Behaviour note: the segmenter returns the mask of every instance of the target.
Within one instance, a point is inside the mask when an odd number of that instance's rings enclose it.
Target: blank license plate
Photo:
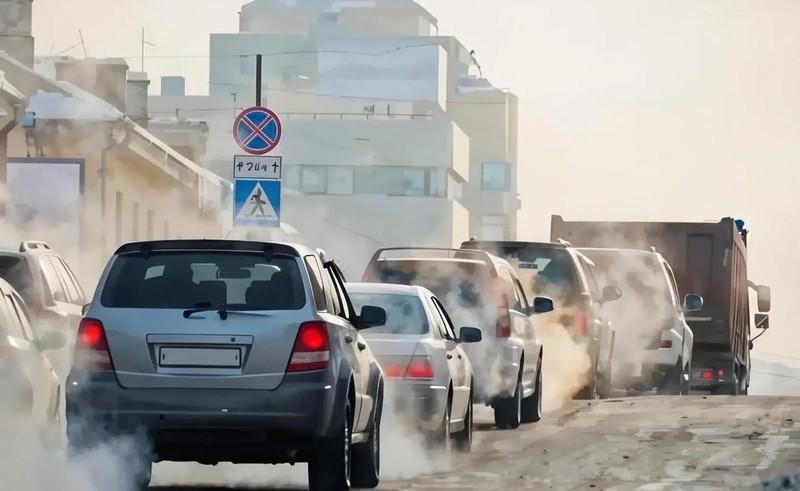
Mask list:
[[[237,368],[241,367],[241,349],[235,349],[173,348],[161,348],[159,354],[159,365],[165,367],[218,367]]]

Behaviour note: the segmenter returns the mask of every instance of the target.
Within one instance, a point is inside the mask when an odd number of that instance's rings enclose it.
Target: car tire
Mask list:
[[[532,423],[540,421],[543,413],[542,408],[542,362],[540,355],[540,358],[537,369],[537,374],[534,394],[522,401],[521,415],[523,423]]]
[[[140,467],[135,474],[134,479],[134,485],[136,490],[145,490],[149,488],[152,478],[152,462],[148,461],[146,462],[142,462]]]
[[[453,441],[455,449],[459,452],[466,453],[471,451],[473,435],[473,401],[472,390],[470,393],[467,408],[464,417],[464,428],[460,431],[454,434]]]
[[[681,379],[682,377],[681,384],[681,390],[680,395],[689,395],[691,390],[691,372],[692,374],[691,366],[691,362],[685,366],[687,367],[682,371]]]
[[[348,491],[350,487],[352,452],[352,438],[351,431],[352,411],[348,401],[344,414],[334,437],[322,441],[314,456],[310,460],[308,467],[308,479],[310,491]]]
[[[658,393],[661,395],[678,396],[682,394],[685,385],[684,382],[684,373],[683,360],[680,358],[676,365],[669,370],[658,389]]]
[[[372,430],[367,441],[363,444],[353,447],[352,452],[352,468],[351,485],[356,488],[371,489],[375,488],[379,485],[380,479],[380,462],[381,454],[380,449],[381,441],[380,437],[381,433],[381,416],[382,412],[383,396],[380,395]]]
[[[514,429],[518,428],[521,422],[522,404],[521,396],[522,388],[521,381],[518,377],[514,394],[509,398],[505,398],[497,400],[494,405],[494,412],[495,424],[498,429]]]

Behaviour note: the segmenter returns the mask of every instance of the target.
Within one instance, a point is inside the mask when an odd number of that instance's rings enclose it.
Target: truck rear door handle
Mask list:
[[[367,346],[366,344],[362,342],[358,342],[357,345],[359,350],[363,351],[365,350]]]

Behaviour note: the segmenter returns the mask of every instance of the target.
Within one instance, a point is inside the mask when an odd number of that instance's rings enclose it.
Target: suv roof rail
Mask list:
[[[558,238],[557,241],[558,244],[568,247],[573,247],[573,245],[569,242],[561,238]]]
[[[26,252],[31,250],[40,249],[46,249],[50,250],[51,248],[46,242],[42,241],[24,241],[20,243],[19,252]]]
[[[658,253],[658,251],[656,247],[655,246],[651,246],[650,249],[650,251],[654,253]]]
[[[379,260],[384,257],[386,253],[397,252],[431,252],[445,254],[448,258],[455,259],[479,259],[492,263],[491,254],[483,250],[469,249],[439,248],[431,247],[396,247],[392,248],[384,248],[376,250],[374,254],[371,262]]]

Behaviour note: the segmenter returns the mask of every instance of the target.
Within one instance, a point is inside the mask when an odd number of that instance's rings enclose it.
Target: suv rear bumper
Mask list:
[[[386,379],[386,404],[392,404],[392,410],[387,416],[396,417],[403,421],[415,426],[423,431],[436,431],[441,425],[444,417],[444,413],[447,403],[448,387],[441,385],[437,385],[432,381],[415,381]]]
[[[85,448],[105,439],[120,435],[140,435],[146,438],[153,452],[153,460],[193,461],[212,463],[221,461],[263,463],[304,461],[320,440],[335,433],[332,422],[337,414],[335,384],[326,382],[327,372],[312,372],[288,375],[276,390],[164,389],[127,389],[120,386],[113,374],[104,374],[85,383],[75,384],[69,379],[66,394],[67,434],[71,447]]]
[[[523,350],[522,342],[516,343],[509,339],[490,339],[478,344],[465,346],[472,365],[474,385],[474,403],[491,405],[496,399],[513,397],[520,375]]]

